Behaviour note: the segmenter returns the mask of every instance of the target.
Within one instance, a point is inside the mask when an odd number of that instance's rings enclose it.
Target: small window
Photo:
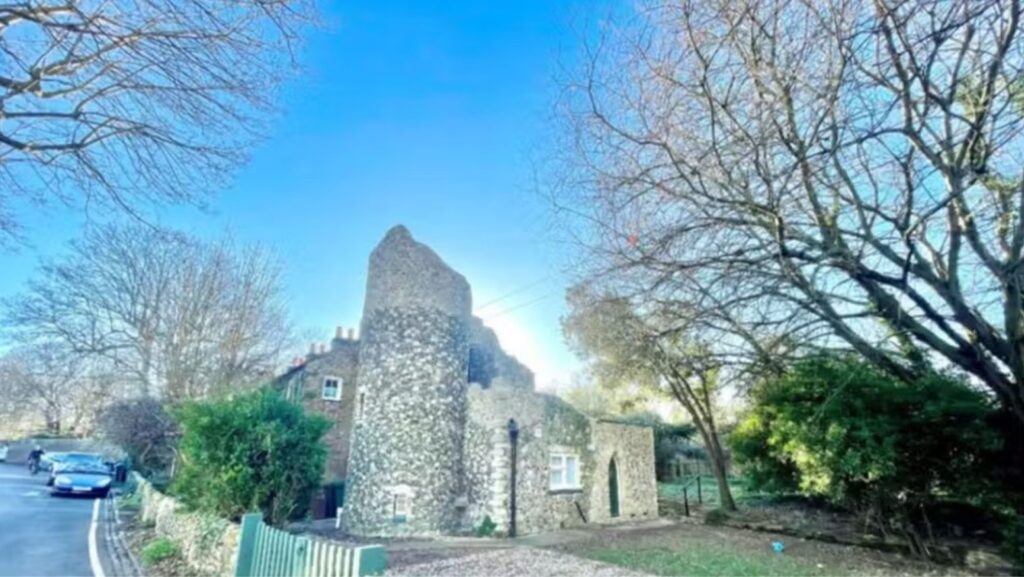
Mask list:
[[[562,453],[554,453],[550,456],[549,467],[549,485],[551,490],[576,490],[581,488],[579,474],[579,460],[577,455]]]
[[[411,499],[410,495],[404,492],[399,492],[394,494],[393,507],[393,518],[394,522],[405,522],[411,514]]]
[[[343,382],[339,377],[324,377],[322,392],[322,398],[325,400],[337,401],[341,399]]]

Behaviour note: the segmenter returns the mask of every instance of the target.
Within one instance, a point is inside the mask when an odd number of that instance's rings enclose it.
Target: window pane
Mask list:
[[[568,457],[566,460],[566,484],[573,487],[577,486],[577,459],[574,457]]]
[[[341,396],[341,380],[337,378],[329,377],[324,379],[323,384],[322,395],[324,399],[338,400]]]
[[[550,488],[557,488],[563,486],[563,479],[562,470],[558,469],[552,469],[550,472]]]

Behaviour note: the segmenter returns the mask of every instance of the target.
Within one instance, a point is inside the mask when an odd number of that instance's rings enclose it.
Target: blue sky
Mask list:
[[[534,368],[542,389],[566,380],[576,364],[562,340],[559,324],[566,282],[560,271],[567,257],[549,232],[549,207],[536,191],[534,161],[543,158],[557,64],[575,51],[579,33],[573,28],[590,4],[533,0],[502,3],[471,1],[422,2],[410,1],[325,2],[327,28],[310,35],[304,55],[305,74],[288,85],[283,94],[282,115],[232,187],[214,198],[210,213],[180,209],[162,211],[159,221],[204,236],[229,231],[239,239],[270,245],[285,262],[285,290],[296,324],[329,337],[335,325],[356,326],[359,320],[369,251],[392,225],[402,223],[471,281],[478,306],[522,287],[526,288],[478,312],[497,330],[504,346]],[[85,224],[77,211],[51,208],[26,218],[32,246],[14,254],[0,254],[0,298],[14,293],[24,284],[40,256],[53,254]]]

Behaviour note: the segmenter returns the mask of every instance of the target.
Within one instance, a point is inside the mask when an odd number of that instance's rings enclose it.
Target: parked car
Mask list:
[[[43,459],[50,455],[57,455],[52,458],[48,468],[50,473],[47,485],[52,486],[57,475],[70,466],[79,464],[90,465],[105,469],[110,474],[110,467],[99,454],[89,453],[67,452],[65,453],[44,454]]]
[[[6,462],[8,453],[8,446],[5,444],[0,444],[0,462]]]
[[[39,470],[51,471],[54,465],[64,459],[68,453],[62,452],[53,452],[51,453],[45,453],[40,457],[39,464]]]
[[[68,495],[90,495],[105,498],[109,492],[112,480],[112,476],[109,467],[102,462],[79,461],[65,463],[59,469],[53,478],[51,492],[51,496]]]

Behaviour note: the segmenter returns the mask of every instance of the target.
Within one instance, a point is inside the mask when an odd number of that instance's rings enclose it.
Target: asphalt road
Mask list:
[[[25,466],[0,462],[0,577],[66,576],[71,577],[105,577],[111,575],[103,537],[102,510],[98,511],[95,535],[90,537],[97,500],[92,498],[51,497],[45,484],[47,475],[44,471],[31,477]],[[90,540],[94,541],[94,554],[90,556]],[[105,507],[107,503],[100,501],[97,506]]]

